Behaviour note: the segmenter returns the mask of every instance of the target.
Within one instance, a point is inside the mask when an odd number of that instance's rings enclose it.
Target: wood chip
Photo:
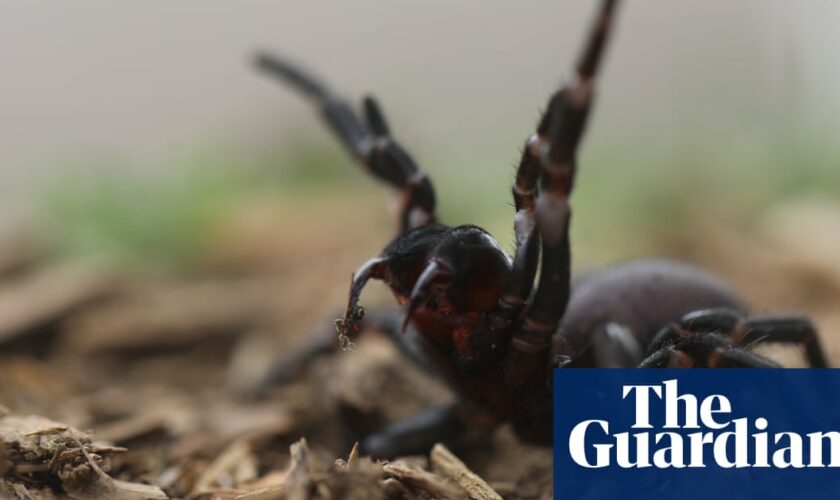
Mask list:
[[[284,485],[277,485],[241,494],[234,496],[235,500],[276,500],[285,498],[287,489]]]
[[[309,496],[310,476],[309,451],[307,442],[305,438],[301,438],[300,440],[290,446],[291,462],[284,481],[288,500],[308,500]]]
[[[345,470],[349,470],[356,466],[358,462],[359,458],[359,443],[357,440],[354,444],[348,456],[347,462],[342,459],[337,459],[335,463],[338,468]]]
[[[27,270],[35,264],[39,258],[43,256],[43,249],[39,247],[33,236],[19,230],[8,234],[4,230],[0,238],[0,279],[6,278],[12,275],[18,274]]]
[[[106,424],[98,426],[95,430],[95,436],[99,439],[116,443],[124,443],[133,439],[151,434],[158,431],[163,431],[167,429],[168,420],[165,414],[159,411],[148,411],[150,412],[141,413],[119,420]]]
[[[495,491],[481,478],[466,467],[467,466],[442,444],[438,443],[433,448],[431,452],[431,461],[433,469],[437,474],[450,479],[458,483],[467,492],[471,499],[478,500],[502,500],[502,497]]]
[[[387,477],[392,477],[413,488],[429,494],[435,498],[442,498],[454,500],[464,500],[469,498],[466,492],[458,485],[446,478],[444,478],[433,473],[416,467],[411,466],[400,461],[383,464],[383,470]]]
[[[254,464],[254,460],[251,447],[247,439],[240,439],[234,442],[219,454],[196,481],[194,488],[194,493],[202,492],[212,486],[237,487],[242,483],[255,479],[256,471],[251,467],[252,476],[246,472],[245,477],[235,478],[236,474],[244,464]]]
[[[181,347],[214,337],[218,338],[238,334],[263,322],[272,313],[273,299],[273,290],[264,282],[234,284],[204,283],[161,287],[148,290],[139,290],[132,296],[118,302],[88,312],[73,321],[63,336],[63,347],[79,352],[113,351],[117,352],[170,347]]]
[[[94,500],[106,498],[113,500],[165,500],[169,497],[157,486],[115,480],[106,474],[81,443],[77,443],[87,462],[88,469],[81,467],[69,467],[59,471],[58,475],[67,494],[72,500]],[[83,477],[80,481],[79,475]]]
[[[65,319],[82,308],[117,291],[117,284],[113,277],[87,267],[81,267],[77,265],[65,265],[57,267],[40,270],[30,275],[5,283],[0,288],[0,343],[6,342],[29,333],[38,331],[42,327]]]
[[[105,498],[116,500],[129,500],[166,499],[164,492],[155,486],[114,480],[100,468],[101,454],[126,451],[121,448],[94,445],[86,434],[71,427],[37,416],[22,416],[10,415],[0,419],[0,445],[15,451],[12,465],[17,472],[38,472],[55,474],[69,497],[78,500],[89,500]],[[11,485],[20,497],[19,486]],[[85,459],[80,463],[76,460],[80,455]]]
[[[35,436],[45,434],[53,434],[62,432],[68,430],[69,428],[67,425],[58,425],[52,426],[35,430],[24,435],[29,436]]]
[[[32,463],[43,463],[52,459],[63,443],[80,442],[89,446],[91,442],[87,435],[76,429],[39,416],[29,416],[10,415],[0,418],[0,442],[9,448],[16,450],[21,462]]]
[[[418,496],[411,491],[397,479],[393,478],[388,478],[383,480],[381,484],[384,492],[387,498],[398,498],[410,500],[418,499]]]

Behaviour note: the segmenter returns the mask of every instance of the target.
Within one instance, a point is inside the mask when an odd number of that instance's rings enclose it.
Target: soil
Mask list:
[[[374,334],[361,339],[354,350],[322,356],[296,373],[284,373],[285,382],[264,390],[273,367],[336,317],[345,295],[348,275],[386,235],[365,228],[332,226],[298,229],[273,240],[257,227],[251,240],[245,223],[225,238],[206,260],[200,273],[180,278],[55,262],[45,258],[31,245],[4,241],[0,261],[0,497],[41,499],[60,498],[191,498],[195,499],[342,498],[489,498],[528,499],[551,498],[551,450],[520,444],[507,427],[464,449],[450,450],[439,445],[431,454],[375,463],[352,448],[363,433],[454,397],[440,383],[404,361],[384,337]],[[840,211],[833,208],[795,217],[770,215],[748,232],[700,221],[691,232],[665,236],[655,244],[660,253],[694,262],[720,273],[761,311],[807,313],[820,328],[830,359],[840,363],[840,266],[840,240],[831,231],[840,225]],[[801,354],[792,348],[761,351],[788,366],[802,366]],[[382,290],[366,297],[365,302],[389,302]]]

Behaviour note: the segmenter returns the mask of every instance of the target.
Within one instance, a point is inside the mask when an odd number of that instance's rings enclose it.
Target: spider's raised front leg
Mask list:
[[[359,119],[349,105],[334,94],[313,76],[285,60],[268,54],[259,54],[256,61],[259,68],[284,81],[315,102],[320,108],[322,116],[329,127],[353,156],[366,167],[371,174],[395,188],[397,192],[400,231],[435,222],[435,194],[431,181],[418,167],[409,154],[392,138],[382,111],[373,97],[365,97],[364,102],[365,122]]]
[[[517,245],[513,280],[533,277],[537,258],[532,257],[535,227],[541,243],[542,259],[538,288],[531,304],[526,307],[523,319],[514,332],[505,362],[504,373],[506,382],[513,390],[522,387],[536,374],[543,378],[548,367],[551,338],[559,324],[569,299],[570,279],[569,222],[571,212],[569,202],[576,170],[577,149],[586,124],[593,97],[595,78],[610,31],[617,0],[604,0],[572,77],[551,99],[535,136],[531,138],[525,148],[514,188],[514,198],[517,205]],[[524,283],[516,283],[514,292],[522,292],[526,290]],[[536,192],[536,177],[540,180],[540,192]],[[521,269],[515,267],[522,260]]]

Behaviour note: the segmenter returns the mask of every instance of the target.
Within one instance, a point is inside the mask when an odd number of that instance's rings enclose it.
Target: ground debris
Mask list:
[[[126,351],[181,347],[224,336],[237,334],[263,322],[270,313],[273,303],[271,290],[266,283],[256,281],[236,284],[211,282],[183,285],[164,285],[148,288],[141,287],[120,301],[91,311],[75,319],[63,336],[63,347],[82,353],[91,353],[105,351]]]
[[[34,266],[44,252],[44,248],[36,241],[34,236],[30,234],[24,229],[19,229],[10,231],[0,231],[0,279],[2,279],[24,272]],[[0,224],[0,229],[2,229],[2,224]]]
[[[117,280],[112,276],[86,266],[68,264],[35,270],[22,276],[0,283],[0,344],[37,331],[64,320],[84,307],[116,293],[119,288]]]
[[[442,498],[455,500],[468,499],[469,497],[466,491],[456,483],[446,478],[400,460],[382,465],[387,478],[392,478],[401,482],[409,491],[413,490],[419,496],[427,495],[432,498]]]
[[[247,439],[239,439],[222,451],[209,465],[195,483],[194,491],[199,492],[207,490],[214,486],[230,488],[237,484],[243,484],[256,479],[257,465],[251,446]]]
[[[372,500],[389,498],[465,500],[469,498],[480,499],[500,499],[481,478],[471,472],[453,455],[440,459],[448,462],[442,469],[455,474],[459,471],[467,470],[470,476],[459,475],[457,480],[430,471],[421,466],[426,460],[398,460],[391,462],[373,462],[370,458],[359,455],[358,448],[354,447],[347,460],[336,460],[332,466],[324,468],[315,460],[304,438],[290,445],[290,462],[284,473],[272,472],[257,480],[234,487],[219,485],[218,479],[225,474],[229,474],[252,453],[246,442],[239,441],[223,451],[206,470],[190,498],[203,500],[216,499],[230,499],[249,500],[281,498],[291,500],[323,500],[340,498],[350,500]],[[453,460],[461,465],[453,465]]]
[[[188,460],[172,466],[158,476],[156,485],[118,479],[105,472],[111,467],[114,456],[124,453],[127,449],[95,441],[89,435],[70,426],[37,416],[8,415],[0,419],[0,494],[14,498],[44,500],[65,496],[75,500],[114,499],[120,500],[165,499],[167,494],[199,500],[261,500],[265,499],[318,500],[337,499],[358,500],[394,498],[419,499],[495,499],[489,486],[442,446],[436,447],[431,459],[436,472],[427,471],[428,463],[424,457],[386,462],[375,462],[359,453],[358,445],[354,446],[346,460],[337,460],[328,467],[310,449],[306,439],[300,439],[290,445],[286,470],[271,470],[258,477],[264,466],[256,448],[265,442],[268,430],[244,433],[219,452],[208,464],[196,472]],[[183,476],[197,473],[197,477],[188,480],[190,491],[178,490],[177,484]]]
[[[438,443],[434,447],[431,452],[431,461],[433,469],[437,474],[450,479],[459,484],[468,494],[473,500],[502,500],[502,497],[495,491],[482,479],[466,467],[467,466],[442,444]]]
[[[405,360],[385,337],[374,332],[358,338],[353,352],[337,352],[334,329],[325,324],[329,349],[306,367],[293,365],[294,377],[282,377],[282,387],[262,383],[279,358],[287,360],[313,339],[310,333],[344,301],[346,269],[368,256],[370,248],[351,247],[337,235],[346,230],[356,242],[358,227],[315,228],[339,243],[305,241],[311,247],[303,253],[289,229],[275,244],[293,246],[294,254],[266,250],[265,232],[277,222],[272,216],[253,234],[254,247],[278,264],[267,267],[246,266],[250,274],[220,274],[173,278],[121,274],[117,284],[101,271],[73,274],[77,266],[48,266],[38,260],[0,272],[0,343],[6,348],[0,356],[0,497],[45,500],[60,498],[170,498],[262,500],[267,499],[359,499],[504,498],[514,500],[551,498],[552,450],[521,444],[508,425],[483,438],[485,445],[459,447],[457,457],[438,446],[430,456],[401,457],[389,462],[375,462],[351,445],[385,426],[452,400],[453,394]],[[760,312],[805,313],[815,320],[832,360],[840,359],[839,273],[836,260],[839,238],[830,229],[840,221],[838,208],[802,211],[789,207],[752,231],[728,230],[698,219],[684,238],[658,244],[657,252],[704,265],[731,282]],[[43,330],[55,335],[56,342],[41,342]],[[41,350],[17,348],[23,341],[41,346]],[[259,385],[258,396],[241,397]],[[337,257],[321,267],[325,253]],[[49,415],[53,420],[20,415]],[[379,299],[365,296],[372,306]],[[382,289],[382,300],[392,300]]]
[[[86,434],[70,426],[54,422],[39,416],[26,416],[8,415],[0,419],[0,461],[3,473],[0,491],[21,498],[50,498],[48,491],[58,486],[58,492],[74,499],[83,500],[103,498],[118,500],[167,499],[163,491],[154,486],[115,480],[103,471],[102,465],[110,455],[122,452],[126,449],[95,442]]]

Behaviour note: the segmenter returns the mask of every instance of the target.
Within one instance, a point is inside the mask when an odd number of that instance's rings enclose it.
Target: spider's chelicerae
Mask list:
[[[576,155],[594,97],[595,79],[613,21],[617,1],[603,1],[572,76],[551,98],[534,134],[527,140],[513,185],[516,245],[513,258],[504,253],[490,234],[475,225],[449,227],[437,221],[433,184],[392,136],[379,106],[371,96],[364,100],[364,119],[313,77],[281,59],[262,54],[258,60],[259,67],[299,90],[318,106],[325,121],[350,152],[375,177],[395,188],[398,197],[400,232],[379,255],[361,266],[354,276],[344,318],[337,322],[342,338],[355,337],[362,329],[374,327],[388,332],[403,352],[445,379],[462,398],[449,406],[436,408],[365,438],[361,447],[372,456],[383,457],[426,451],[437,441],[453,442],[469,427],[510,422],[523,440],[550,445],[552,415],[550,370],[560,367],[773,367],[777,364],[745,349],[759,342],[803,344],[810,366],[826,367],[826,360],[811,322],[800,316],[750,316],[743,302],[720,280],[685,264],[655,260],[622,264],[571,282],[569,245],[570,198],[577,167]],[[358,303],[361,291],[370,278],[385,281],[405,309],[403,320],[380,314],[363,315]],[[539,280],[535,290],[534,283],[539,267]]]

